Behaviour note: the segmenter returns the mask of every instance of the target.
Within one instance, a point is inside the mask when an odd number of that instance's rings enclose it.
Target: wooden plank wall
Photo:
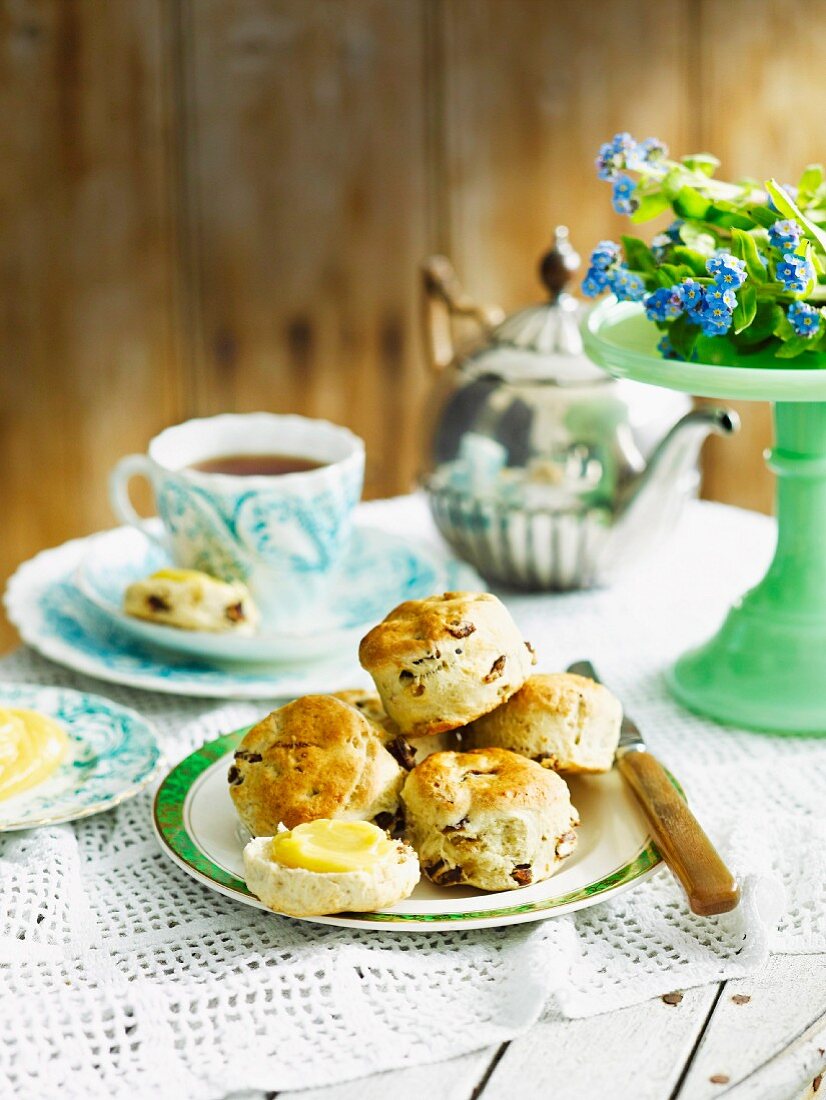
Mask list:
[[[228,409],[295,410],[347,423],[369,442],[368,493],[379,496],[408,488],[417,469],[419,424],[427,385],[418,330],[417,264],[432,251],[448,252],[473,295],[511,308],[538,296],[534,265],[557,221],[566,221],[582,251],[622,228],[591,168],[596,145],[619,129],[662,136],[676,151],[712,147],[730,172],[793,178],[800,165],[824,156],[820,119],[826,7],[801,0],[471,0],[0,0],[0,348],[0,484],[4,490],[0,581],[35,550],[110,524],[105,475],[119,454],[138,449],[167,422]],[[716,497],[768,508],[771,490],[759,454],[769,437],[767,412],[748,407],[742,439],[710,451],[706,490]],[[14,636],[0,625],[0,646]]]

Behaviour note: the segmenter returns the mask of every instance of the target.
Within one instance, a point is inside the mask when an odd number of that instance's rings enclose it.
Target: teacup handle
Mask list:
[[[129,483],[134,476],[142,476],[151,482],[151,471],[152,465],[148,457],[142,454],[133,454],[124,457],[118,462],[110,474],[109,483],[109,492],[110,504],[117,518],[139,530],[144,536],[164,549],[168,549],[165,539],[151,528],[149,519],[140,516],[133,507],[129,494]]]

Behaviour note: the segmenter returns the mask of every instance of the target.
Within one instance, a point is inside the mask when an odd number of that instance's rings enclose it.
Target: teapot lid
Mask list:
[[[605,382],[611,377],[585,357],[579,325],[582,317],[582,305],[564,288],[580,264],[580,258],[571,244],[567,227],[561,225],[556,228],[552,247],[542,258],[539,266],[540,276],[548,291],[548,300],[525,308],[509,316],[492,330],[482,352],[474,356],[476,368],[492,369],[511,379],[527,380],[534,378],[538,381],[565,386]]]

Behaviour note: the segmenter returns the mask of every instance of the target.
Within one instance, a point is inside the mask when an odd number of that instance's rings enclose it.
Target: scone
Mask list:
[[[458,728],[501,705],[526,681],[535,658],[532,648],[523,640],[507,609],[494,595],[451,591],[442,595],[402,603],[366,635],[359,648],[360,664],[371,674],[385,710],[404,735],[413,737],[441,733]]]
[[[252,634],[259,623],[259,614],[245,585],[240,582],[224,582],[199,571],[184,569],[163,569],[142,580],[129,584],[124,595],[124,611],[130,616],[186,630],[214,632],[233,632],[237,634]]]
[[[401,733],[398,726],[386,713],[382,705],[380,696],[376,693],[360,689],[348,689],[333,694],[335,697],[354,706],[367,718],[376,725],[383,742],[388,750],[406,770],[410,770],[430,752],[439,751],[456,747],[456,739],[452,733],[438,734],[412,744]]]
[[[497,748],[464,752],[442,752],[431,755],[408,775],[402,793],[406,822],[405,837],[418,853],[425,876],[438,885],[468,884],[490,891],[512,890],[550,877],[561,863],[574,850],[579,819],[564,780],[554,772],[507,750]]]
[[[499,747],[511,750],[556,770],[564,772],[603,772],[611,769],[619,739],[623,711],[619,700],[604,686],[588,678],[569,673],[535,674],[502,707],[478,719],[462,732],[462,747],[478,748]]]
[[[371,821],[385,829],[397,825],[400,791],[406,772],[384,746],[375,726],[351,705],[329,696],[305,696],[271,713],[248,732],[242,740],[228,774],[229,791],[242,822],[254,836],[273,836],[281,823],[288,828],[320,818]]]
[[[315,821],[271,837],[256,837],[245,846],[243,857],[247,887],[268,907],[277,912],[300,917],[329,914],[347,911],[371,911],[389,906],[409,896],[419,881],[420,871],[416,854],[407,844],[390,838],[375,826],[363,822]]]

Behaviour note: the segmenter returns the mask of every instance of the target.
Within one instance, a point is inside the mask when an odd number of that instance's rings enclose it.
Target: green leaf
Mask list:
[[[670,200],[663,192],[659,191],[648,195],[636,196],[638,204],[631,216],[630,221],[635,224],[647,222],[658,216],[670,207]]]
[[[707,274],[706,267],[707,256],[699,251],[683,246],[678,245],[673,248],[672,253],[674,259],[682,266],[687,266],[691,271],[694,276],[704,276]]]
[[[689,360],[699,333],[699,328],[689,322],[686,316],[682,315],[670,324],[668,331],[669,341],[676,354],[683,360]]]
[[[731,250],[733,255],[745,262],[748,275],[759,285],[763,285],[769,280],[769,274],[766,266],[761,260],[755,239],[749,232],[736,228],[732,228],[732,243]]]
[[[793,327],[789,321],[784,311],[781,308],[780,315],[776,320],[773,332],[780,340],[787,341],[794,339],[797,335]]]
[[[775,351],[775,356],[780,359],[790,359],[795,358],[805,352],[810,350],[812,342],[810,338],[796,335],[787,341],[781,344]]]
[[[708,177],[713,176],[715,171],[720,165],[720,160],[712,154],[708,153],[697,153],[688,155],[681,158],[681,162],[688,170],[699,172]]]
[[[685,218],[691,218],[704,221],[711,208],[710,202],[697,189],[683,184],[672,202],[673,209],[678,216]]]
[[[775,330],[785,316],[781,308],[772,300],[757,300],[755,316],[749,326],[738,334],[738,344],[748,347],[761,343],[775,334]]]
[[[766,188],[778,210],[788,218],[796,219],[803,229],[807,237],[814,242],[819,244],[822,250],[826,251],[826,233],[819,228],[803,214],[785,190],[773,179],[766,182]]]
[[[751,282],[747,281],[740,289],[737,295],[737,304],[733,312],[733,326],[735,334],[739,334],[750,325],[756,316],[757,298],[755,287]]]
[[[661,190],[670,202],[674,201],[682,188],[690,177],[685,170],[680,166],[675,166],[664,176],[660,183]]]
[[[694,273],[692,268],[685,264],[676,264],[664,263],[659,266],[658,271],[660,278],[661,285],[668,286],[673,286],[687,278],[693,277]],[[668,280],[663,283],[663,279]]]
[[[744,208],[726,200],[717,200],[710,205],[705,216],[705,220],[712,224],[727,228],[737,227],[743,229],[752,229],[753,219],[746,213]]]
[[[621,239],[627,263],[632,270],[643,273],[653,274],[657,267],[656,261],[650,248],[639,238],[623,235]]]
[[[692,222],[684,222],[679,229],[679,235],[682,241],[690,248],[710,256],[717,246],[717,238],[710,232]]]
[[[726,336],[718,336],[714,337],[701,334],[697,339],[694,350],[696,354],[696,358],[700,363],[716,365],[737,365],[737,353],[736,348]]]
[[[824,181],[824,170],[822,165],[818,164],[810,164],[804,170],[798,182],[798,204],[801,206],[807,206]]]
[[[753,222],[763,228],[768,228],[778,220],[778,214],[763,203],[758,205],[750,206],[745,207],[746,212]]]

